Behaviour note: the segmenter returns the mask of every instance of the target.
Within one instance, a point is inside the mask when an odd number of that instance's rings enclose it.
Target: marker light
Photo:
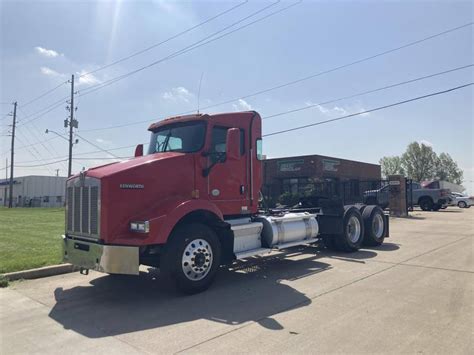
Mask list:
[[[148,233],[149,231],[149,221],[143,221],[141,222],[131,222],[130,225],[130,230],[134,232],[144,233]]]

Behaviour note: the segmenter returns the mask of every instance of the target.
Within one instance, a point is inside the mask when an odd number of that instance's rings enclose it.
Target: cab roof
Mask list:
[[[230,121],[228,122],[236,121],[249,120],[257,113],[254,111],[246,111],[242,112],[223,113],[213,114],[193,114],[180,116],[176,116],[168,118],[162,120],[151,124],[148,129],[149,131],[153,131],[160,127],[171,123],[175,123],[188,122],[196,120],[216,120],[220,122],[225,121]]]

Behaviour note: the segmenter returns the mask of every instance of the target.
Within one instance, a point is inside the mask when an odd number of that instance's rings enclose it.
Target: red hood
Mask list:
[[[149,164],[154,162],[168,159],[184,155],[183,153],[171,152],[166,152],[164,153],[157,153],[140,157],[134,158],[127,160],[103,165],[88,169],[86,172],[86,176],[97,178],[102,178],[124,171],[146,164]],[[77,174],[70,178],[74,178],[79,175]]]

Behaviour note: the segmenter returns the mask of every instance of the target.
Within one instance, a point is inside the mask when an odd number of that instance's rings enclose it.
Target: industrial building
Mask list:
[[[281,158],[269,159],[264,160],[263,174],[264,182],[263,190],[265,195],[270,198],[275,200],[284,193],[297,194],[302,194],[317,185],[323,186],[327,195],[340,196],[343,194],[347,196],[359,197],[366,188],[377,185],[381,179],[381,169],[380,165],[349,160],[317,155],[308,155],[304,156],[298,156]]]
[[[13,179],[13,207],[60,207],[64,206],[66,177],[52,176],[42,176],[30,175],[32,176],[17,177]],[[8,206],[9,202],[9,179],[2,179],[0,182],[0,205]]]

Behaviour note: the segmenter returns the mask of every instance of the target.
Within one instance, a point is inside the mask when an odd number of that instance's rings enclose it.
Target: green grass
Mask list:
[[[61,236],[64,232],[64,219],[65,221],[64,209],[52,208],[17,208],[9,209],[0,207],[0,274],[10,272],[23,270],[62,263]]]

